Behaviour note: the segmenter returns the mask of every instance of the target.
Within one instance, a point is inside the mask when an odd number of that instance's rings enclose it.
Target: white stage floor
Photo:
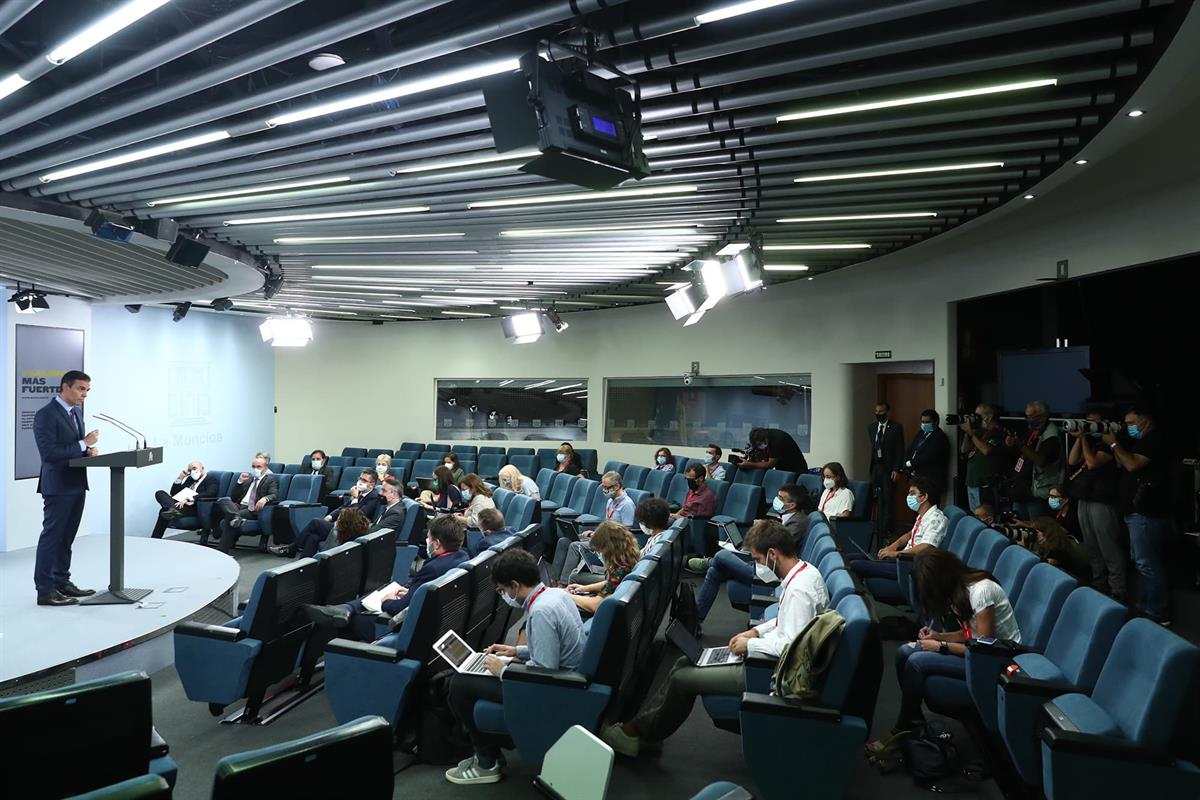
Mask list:
[[[0,554],[0,690],[70,667],[81,668],[79,680],[88,667],[95,673],[96,660],[113,661],[113,670],[137,668],[135,664],[117,665],[121,654],[170,630],[176,623],[190,618],[237,587],[239,576],[238,562],[219,551],[192,543],[136,537],[125,537],[125,586],[154,589],[140,604],[51,607],[37,606],[33,578],[35,547]],[[103,591],[109,586],[109,536],[102,535],[79,536],[73,546],[72,580],[77,586]]]

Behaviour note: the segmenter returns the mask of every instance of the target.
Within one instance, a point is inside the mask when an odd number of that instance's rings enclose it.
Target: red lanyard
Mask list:
[[[546,586],[543,583],[538,590],[529,598],[526,604],[528,609],[532,610],[532,605],[540,595],[542,593],[546,590]]]
[[[915,539],[925,512],[922,512],[916,519],[913,527],[910,533],[909,540],[905,547],[905,549],[913,548]]]
[[[965,641],[969,641],[973,638],[972,634],[972,630],[970,624],[960,621],[960,627]]]
[[[608,501],[606,511],[606,518],[611,519],[616,510],[617,498],[614,498]]]
[[[783,608],[783,604],[786,598],[786,593],[792,581],[810,565],[806,562],[803,562],[799,569],[795,571],[783,586],[783,591],[780,596],[780,607],[779,611],[782,615]]]
[[[839,490],[835,488],[835,489],[829,492],[822,501],[819,508],[819,511],[823,512],[825,507],[829,500],[833,498]]]

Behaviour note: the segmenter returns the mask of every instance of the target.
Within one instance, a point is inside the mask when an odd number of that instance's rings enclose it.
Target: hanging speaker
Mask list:
[[[203,261],[210,249],[207,245],[181,235],[177,235],[173,243],[165,255],[165,259],[173,263],[189,267],[198,267]]]

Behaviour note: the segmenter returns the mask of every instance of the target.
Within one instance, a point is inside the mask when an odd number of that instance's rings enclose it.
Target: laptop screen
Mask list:
[[[452,632],[448,632],[448,635],[439,640],[435,645],[435,650],[456,667],[460,666],[473,654],[473,650],[458,636]]]
[[[541,581],[545,586],[550,587],[552,583],[549,565],[544,557],[539,559],[538,565],[539,573],[539,577]]]
[[[722,527],[728,540],[733,545],[740,548],[744,540],[740,530],[735,521],[727,521],[722,523]]]
[[[702,649],[698,641],[686,628],[677,621],[673,621],[666,631],[666,638],[695,664],[699,659]]]

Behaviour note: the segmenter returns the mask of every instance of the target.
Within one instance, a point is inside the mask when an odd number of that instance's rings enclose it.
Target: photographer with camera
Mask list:
[[[1081,586],[1089,586],[1094,578],[1087,551],[1055,518],[1046,516],[1035,519],[1030,526],[1036,535],[1023,539],[1020,543],[1035,553],[1045,562],[1056,566],[1075,577]]]
[[[808,471],[807,462],[799,446],[789,434],[777,428],[756,428],[750,431],[748,445],[744,453],[744,460],[737,462],[739,467],[745,469],[779,469],[803,474]]]
[[[1126,602],[1128,554],[1123,539],[1119,486],[1120,472],[1111,453],[1101,440],[1106,424],[1100,409],[1091,409],[1086,413],[1087,427],[1077,426],[1068,430],[1073,440],[1068,457],[1067,494],[1075,508],[1082,539],[1090,560],[1093,588],[1111,596],[1122,603]]]
[[[1136,609],[1141,614],[1163,625],[1171,625],[1169,596],[1164,553],[1170,529],[1169,516],[1168,465],[1163,444],[1151,413],[1141,407],[1133,407],[1125,414],[1125,434],[1104,433],[1101,440],[1109,449],[1120,470],[1120,493],[1135,566],[1139,576]]]
[[[939,426],[940,416],[935,409],[927,409],[921,412],[919,430],[911,443],[905,459],[904,471],[909,475],[920,474],[932,480],[938,488],[939,495],[933,498],[935,503],[940,500],[940,494],[946,483],[950,450],[949,438]]]
[[[969,506],[973,511],[985,502],[990,504],[995,502],[993,486],[1007,466],[1007,453],[1004,448],[1004,433],[999,426],[996,407],[987,403],[980,403],[975,407],[974,420],[965,417],[959,426],[963,434],[960,452],[967,456],[966,483]]]
[[[1026,405],[1025,412],[1028,433],[1021,437],[1011,430],[1006,432],[1005,444],[1015,459],[1012,469],[1003,476],[1001,491],[1012,501],[1013,511],[1022,519],[1028,520],[1046,515],[1049,509],[1048,499],[1051,487],[1062,480],[1062,446],[1059,428],[1049,421],[1049,410],[1043,401],[1033,400]]]

